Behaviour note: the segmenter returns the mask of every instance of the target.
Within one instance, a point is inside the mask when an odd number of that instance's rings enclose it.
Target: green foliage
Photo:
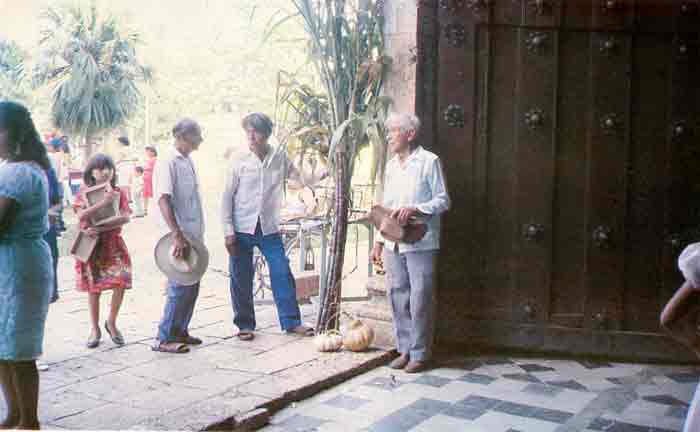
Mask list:
[[[27,96],[28,90],[25,78],[25,61],[26,55],[15,42],[3,40],[0,40],[0,99],[4,99],[24,101]]]
[[[108,130],[124,125],[137,111],[142,97],[136,83],[143,81],[151,81],[152,71],[141,63],[137,57],[136,48],[141,42],[138,34],[125,28],[113,17],[101,16],[94,3],[88,8],[72,5],[46,8],[42,15],[46,25],[42,31],[40,40],[41,58],[33,70],[33,86],[49,86],[53,89],[52,118],[54,125],[70,135],[87,138]]]

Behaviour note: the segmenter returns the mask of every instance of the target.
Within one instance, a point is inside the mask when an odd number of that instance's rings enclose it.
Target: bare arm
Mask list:
[[[172,204],[172,197],[168,194],[162,194],[158,200],[158,205],[163,217],[172,233],[175,235],[175,249],[172,255],[178,258],[186,258],[189,253],[189,243],[185,237],[176,219],[174,210]]]
[[[686,281],[678,290],[667,304],[661,314],[660,319],[661,327],[673,338],[689,347],[700,357],[700,339],[695,324],[695,319],[687,319],[690,312],[694,310],[700,293],[691,283]]]

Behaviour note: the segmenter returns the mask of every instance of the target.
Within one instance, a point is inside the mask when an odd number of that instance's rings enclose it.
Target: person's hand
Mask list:
[[[404,226],[407,224],[410,219],[420,214],[420,212],[414,207],[404,207],[397,209],[392,212],[391,217],[397,219],[399,225]]]
[[[225,246],[230,256],[236,256],[237,250],[237,240],[235,235],[225,236]]]
[[[182,232],[179,230],[175,232],[174,241],[174,245],[173,256],[178,259],[187,259],[189,255],[190,249],[190,244]]]
[[[104,208],[110,205],[119,199],[120,199],[120,193],[112,188],[109,184],[106,188],[105,190],[105,194],[101,204]]]
[[[384,244],[380,242],[375,242],[375,243],[372,250],[371,257],[372,263],[378,266],[382,266],[382,256]]]

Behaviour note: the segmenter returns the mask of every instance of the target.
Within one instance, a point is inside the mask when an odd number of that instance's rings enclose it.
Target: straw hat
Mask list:
[[[173,256],[174,246],[174,233],[168,233],[161,238],[157,243],[154,252],[154,256],[156,264],[161,271],[166,275],[168,279],[183,285],[193,285],[200,281],[208,267],[209,257],[209,252],[203,243],[188,236],[185,237],[191,245],[187,259],[176,258]]]

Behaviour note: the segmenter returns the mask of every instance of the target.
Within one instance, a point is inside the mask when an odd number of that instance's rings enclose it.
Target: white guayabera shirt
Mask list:
[[[261,161],[258,156],[251,152],[233,162],[227,176],[224,192],[222,198],[222,223],[225,236],[234,235],[235,232],[254,234],[259,219],[263,235],[278,233],[281,219],[280,214],[283,198],[285,180],[288,178],[298,183],[302,183],[301,174],[293,164],[284,151],[277,151],[269,146],[265,159]]]
[[[446,188],[443,171],[438,156],[419,145],[407,158],[402,166],[396,154],[388,163],[386,168],[382,206],[393,210],[405,207],[414,207],[423,214],[427,215],[426,220],[428,227],[426,234],[420,241],[412,244],[398,243],[398,253],[440,249],[440,215],[450,208],[450,199]],[[386,248],[394,252],[396,243],[379,237],[379,241],[384,242]]]

